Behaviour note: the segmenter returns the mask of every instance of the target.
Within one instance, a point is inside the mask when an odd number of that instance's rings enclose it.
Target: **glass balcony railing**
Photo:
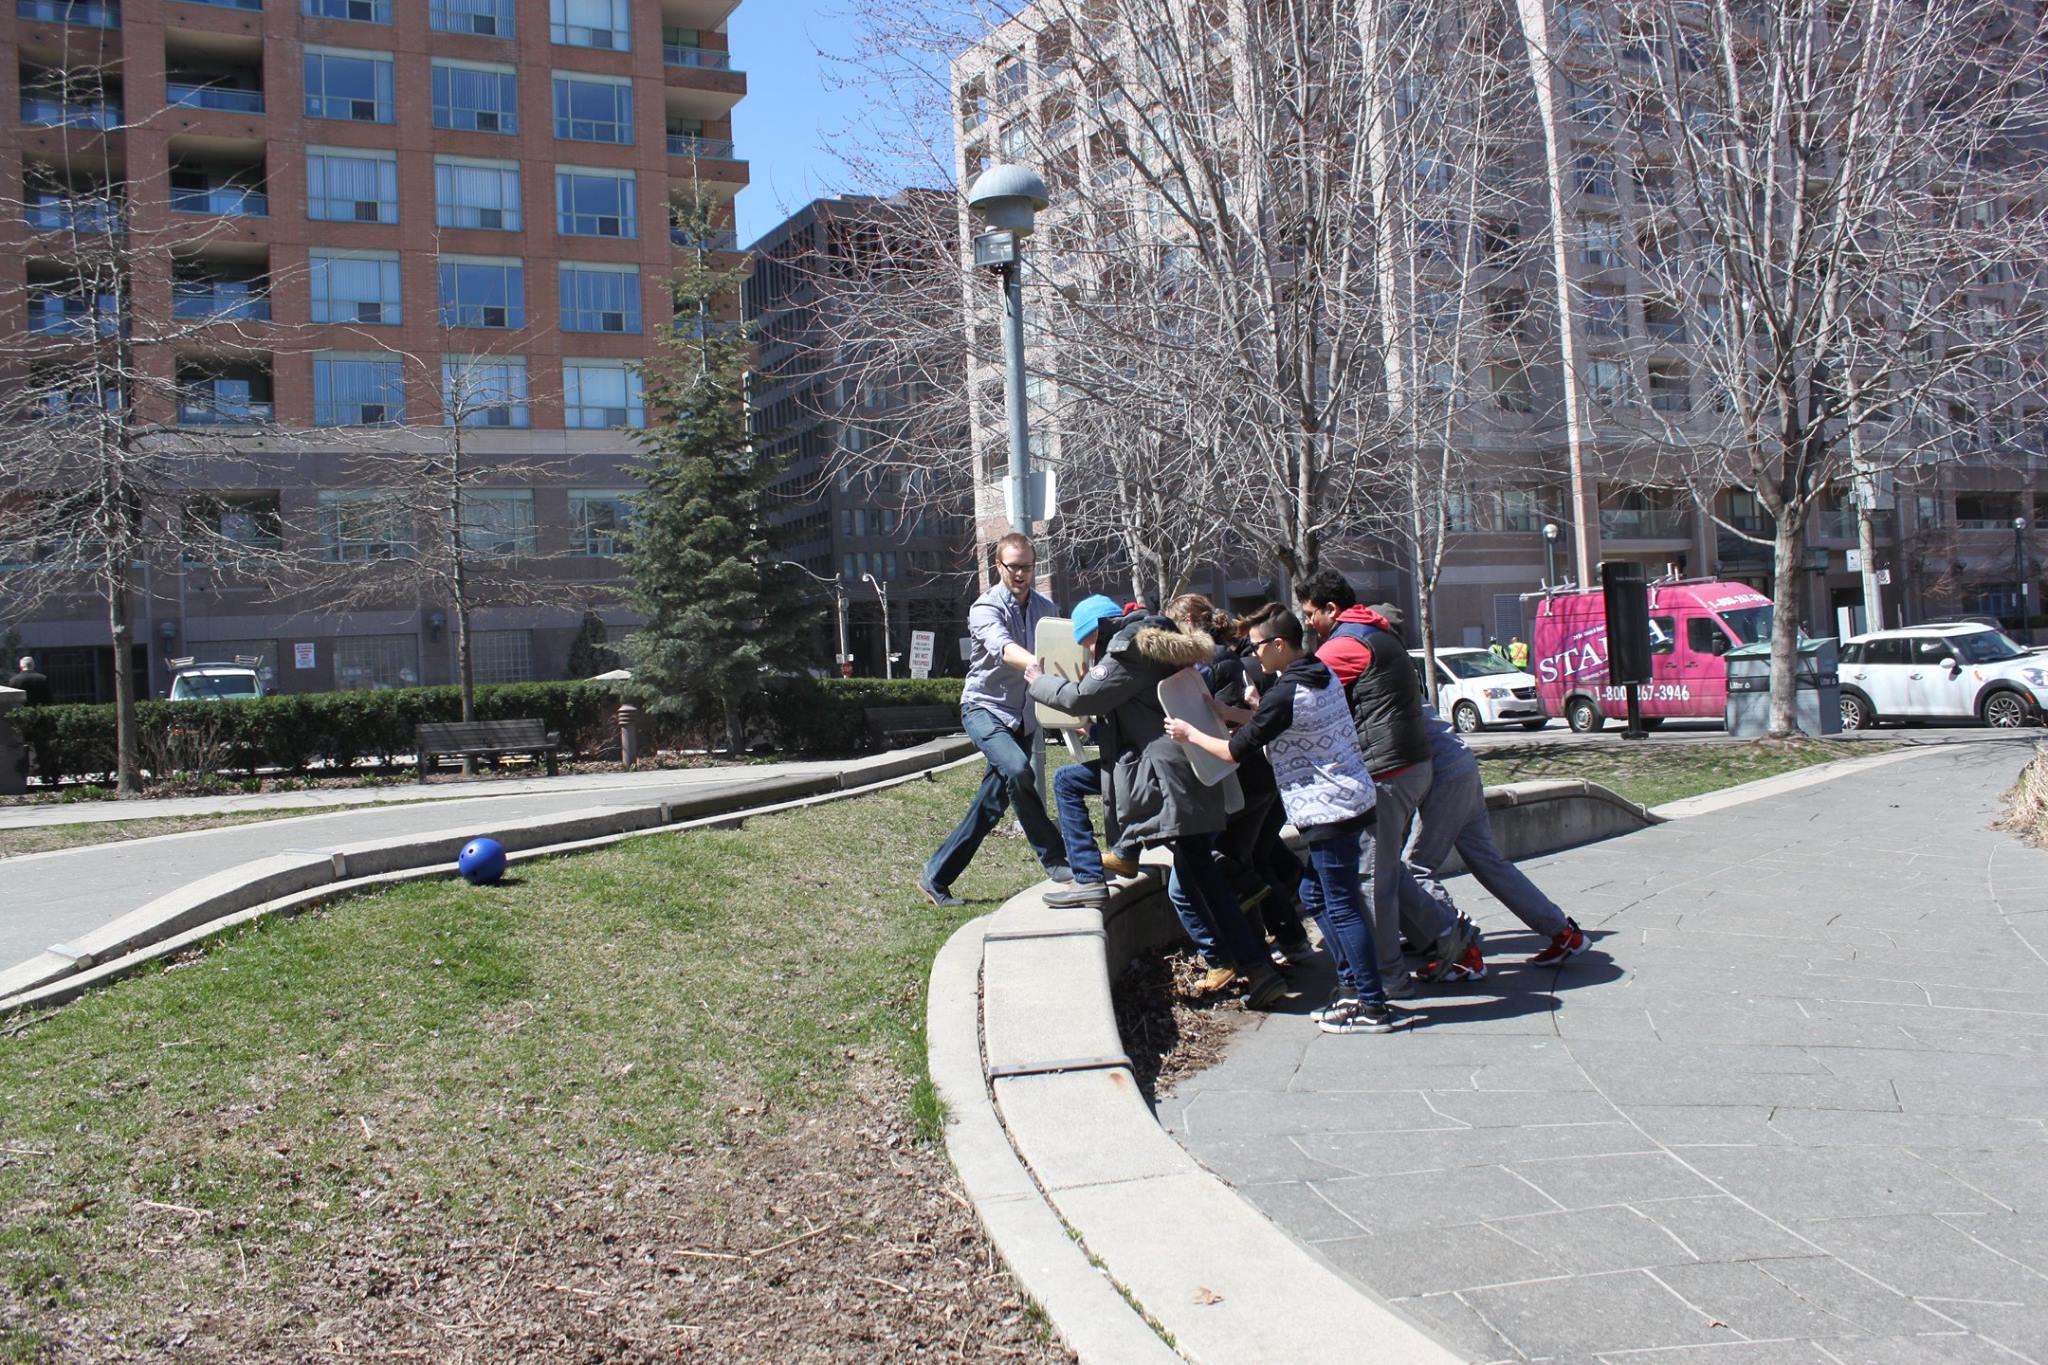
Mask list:
[[[1601,509],[1599,513],[1600,532],[1604,539],[1683,539],[1690,537],[1689,518],[1685,512],[1671,509]]]
[[[664,63],[670,66],[717,70],[732,70],[732,55],[728,50],[709,49],[683,44],[663,44]]]
[[[267,321],[271,319],[271,303],[267,295],[241,287],[201,288],[178,286],[174,292],[174,314],[176,318],[189,321]]]
[[[21,103],[21,116],[24,124],[46,127],[67,127],[87,129],[110,129],[120,125],[122,116],[119,101],[104,100],[94,103],[69,103],[59,99],[37,96],[23,96]]]
[[[671,243],[678,247],[697,248],[714,251],[738,251],[736,232],[731,231],[716,231],[708,233],[697,233],[681,228],[671,228]]]
[[[40,294],[31,296],[29,310],[29,333],[43,336],[112,335],[118,330],[118,302],[112,294],[100,295],[96,302],[81,298],[50,294]]]
[[[23,219],[27,226],[36,231],[76,231],[88,233],[103,233],[118,222],[111,206],[99,201],[75,201],[58,199],[24,206]]]
[[[16,0],[17,18],[118,30],[121,26],[120,10],[117,6],[80,0]]]
[[[261,12],[263,0],[179,0],[184,3],[255,12]]]
[[[275,415],[272,402],[214,396],[204,393],[191,393],[181,401],[178,412],[178,424],[184,426],[246,426],[270,422]]]
[[[238,113],[260,114],[265,111],[264,93],[260,90],[217,85],[170,82],[166,86],[167,104],[176,107],[198,108]]]
[[[231,217],[268,217],[267,196],[261,192],[244,188],[227,186],[207,189],[173,189],[171,193],[171,207],[175,212]]]
[[[702,159],[736,160],[734,141],[686,134],[670,134],[667,139],[668,151],[670,155]]]

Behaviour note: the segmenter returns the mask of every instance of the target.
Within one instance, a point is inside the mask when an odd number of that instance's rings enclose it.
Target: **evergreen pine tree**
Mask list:
[[[567,657],[567,676],[572,679],[588,679],[620,668],[620,654],[609,644],[607,628],[596,611],[585,610],[578,633],[571,643]]]
[[[628,558],[635,604],[650,620],[633,638],[634,689],[648,710],[711,731],[720,720],[731,749],[742,750],[747,712],[763,698],[766,684],[800,672],[818,609],[777,565],[762,516],[765,491],[778,471],[746,435],[743,389],[751,352],[741,324],[717,321],[713,303],[737,295],[742,271],[714,269],[707,245],[713,229],[701,205],[678,221],[685,238],[698,242],[672,280],[676,324],[645,369],[650,424],[639,438],[644,451],[635,468],[645,487],[635,500]]]

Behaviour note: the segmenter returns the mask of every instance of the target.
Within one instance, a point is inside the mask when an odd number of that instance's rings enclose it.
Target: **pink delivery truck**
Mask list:
[[[1642,717],[1654,724],[1670,717],[1722,720],[1727,693],[1723,655],[1735,647],[1769,641],[1773,614],[1772,600],[1746,585],[1711,581],[1651,583],[1648,590],[1653,679],[1638,689]],[[1548,715],[1563,714],[1572,730],[1583,733],[1600,730],[1608,716],[1626,716],[1625,688],[1608,683],[1604,593],[1595,589],[1547,594],[1538,603],[1530,668]]]

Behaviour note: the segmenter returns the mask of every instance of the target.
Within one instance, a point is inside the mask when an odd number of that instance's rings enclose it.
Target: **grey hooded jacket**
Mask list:
[[[1164,733],[1165,714],[1157,699],[1157,684],[1182,669],[1208,660],[1214,647],[1210,636],[1199,632],[1184,633],[1166,616],[1149,613],[1126,618],[1097,664],[1077,682],[1043,674],[1030,684],[1031,698],[1074,715],[1099,717],[1098,738],[1103,760],[1105,802],[1116,812],[1120,844],[1153,844],[1186,836],[1222,832],[1227,819],[1225,786],[1205,786],[1196,775],[1185,748]]]

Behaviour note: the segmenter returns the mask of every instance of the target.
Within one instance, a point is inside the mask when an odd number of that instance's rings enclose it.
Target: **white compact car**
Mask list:
[[[178,668],[169,691],[169,701],[253,700],[265,697],[267,690],[257,669],[253,666],[236,663],[197,663]]]
[[[1467,734],[1492,725],[1517,723],[1530,730],[1541,729],[1549,720],[1536,690],[1536,678],[1483,648],[1451,647],[1436,650],[1437,685],[1433,688],[1424,683],[1424,694],[1433,697],[1439,713],[1448,717],[1456,730]],[[1419,680],[1424,672],[1424,656],[1422,650],[1409,651]]]
[[[2048,703],[2048,660],[1998,629],[1978,622],[1953,621],[1869,633],[1846,640],[1839,654],[1840,703],[1844,728],[1864,728],[1886,721],[1980,721],[1989,726],[2016,727],[2040,720]]]

